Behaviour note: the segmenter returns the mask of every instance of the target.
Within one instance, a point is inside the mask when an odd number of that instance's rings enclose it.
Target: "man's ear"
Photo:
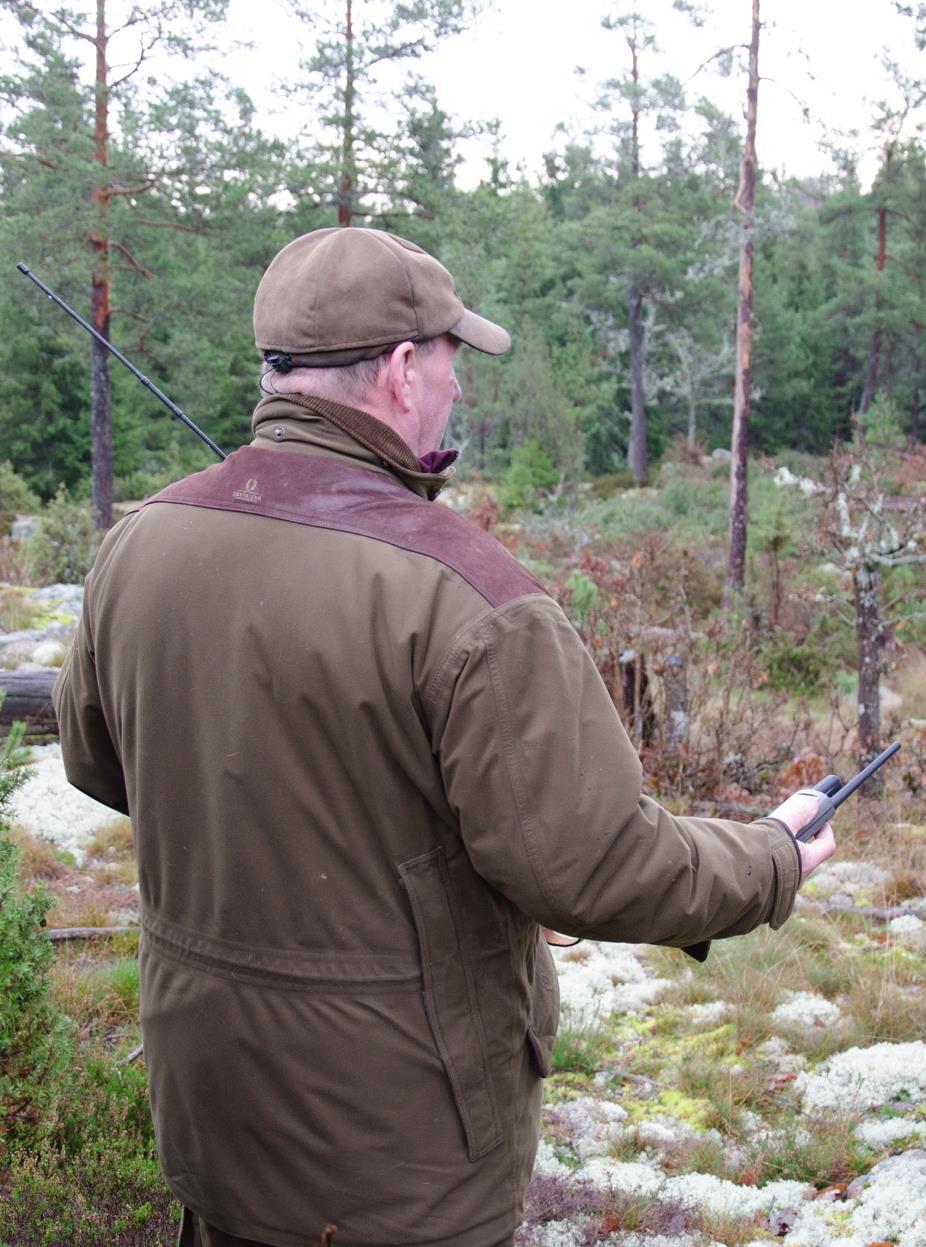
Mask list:
[[[390,397],[402,411],[411,411],[413,402],[411,382],[414,365],[415,347],[411,341],[404,341],[394,348],[391,354],[387,368],[386,379]]]

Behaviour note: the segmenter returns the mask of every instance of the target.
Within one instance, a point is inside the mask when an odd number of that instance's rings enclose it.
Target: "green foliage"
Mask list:
[[[628,467],[611,472],[602,473],[593,477],[589,484],[588,491],[590,497],[597,499],[605,499],[621,491],[636,488],[636,483],[632,473]]]
[[[92,510],[88,504],[71,498],[62,484],[41,516],[37,530],[26,541],[26,560],[29,576],[34,582],[42,584],[81,582],[91,568],[99,543],[99,534],[95,528]]]
[[[858,414],[858,423],[864,440],[874,447],[884,448],[900,446],[903,441],[903,423],[901,413],[895,400],[882,392],[876,395],[866,412]]]
[[[513,509],[541,510],[548,492],[558,484],[560,478],[549,457],[537,442],[530,439],[514,450],[510,465],[504,476],[499,496],[503,506]]]
[[[17,514],[30,514],[38,511],[41,505],[40,500],[24,479],[19,476],[9,461],[0,462],[0,535],[9,533],[13,522]]]
[[[589,619],[589,613],[599,597],[599,590],[594,581],[581,570],[575,569],[568,576],[565,583],[569,601],[571,618],[576,627],[581,628],[587,626]]]
[[[833,664],[828,655],[812,644],[796,644],[779,630],[772,639],[763,649],[760,660],[767,675],[767,683],[770,688],[804,695],[818,692],[825,681],[831,676]]]
[[[727,529],[727,489],[722,482],[692,478],[676,465],[664,465],[662,489],[657,490],[636,490],[616,495],[600,503],[592,503],[580,513],[582,521],[610,536],[667,531],[671,530],[680,538],[702,537],[706,535],[722,535]]]
[[[147,1081],[143,1069],[115,1063],[107,1050],[77,1043],[74,1024],[56,1005],[50,974],[56,953],[43,928],[51,897],[46,887],[25,887],[19,876],[19,851],[9,838],[10,799],[26,777],[21,724],[10,732],[0,752],[0,1167],[3,1171],[4,1194],[0,1204],[0,1243],[48,1247],[67,1242],[72,1247],[97,1247],[102,1243],[136,1247],[144,1243],[155,1247],[171,1238],[177,1210],[158,1168],[147,1096]],[[115,1003],[133,1020],[138,1014],[138,973],[136,959],[122,959],[90,969],[90,993],[104,999],[112,1017]]]
[[[0,1208],[0,1242],[22,1247],[54,1247],[66,1243],[70,1247],[159,1247],[175,1240],[178,1208],[163,1180],[153,1146],[142,1147],[130,1132],[107,1133],[77,1159],[49,1150],[34,1156],[17,1157],[10,1176],[10,1187]]]
[[[0,1165],[21,1140],[41,1137],[41,1124],[54,1099],[55,1083],[70,1055],[69,1027],[50,1002],[48,973],[54,957],[53,946],[42,928],[51,898],[44,887],[25,888],[18,877],[19,851],[9,838],[9,822],[12,796],[28,776],[21,747],[22,724],[10,731],[0,751]]]

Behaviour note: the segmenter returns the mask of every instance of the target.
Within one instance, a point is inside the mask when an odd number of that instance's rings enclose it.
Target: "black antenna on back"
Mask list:
[[[147,377],[101,334],[40,279],[22,262],[18,262],[15,267],[37,286],[57,305],[88,332],[125,366],[139,381],[167,407],[169,411],[189,428],[223,461],[227,457],[226,453]]]

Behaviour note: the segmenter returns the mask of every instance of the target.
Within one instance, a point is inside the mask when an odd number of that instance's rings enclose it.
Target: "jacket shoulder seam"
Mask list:
[[[445,653],[421,694],[422,703],[426,708],[435,704],[441,695],[442,687],[458,656],[473,647],[473,637],[493,619],[515,612],[525,605],[543,603],[556,606],[555,600],[544,595],[528,592],[497,606],[492,605],[459,627],[449,642]]]

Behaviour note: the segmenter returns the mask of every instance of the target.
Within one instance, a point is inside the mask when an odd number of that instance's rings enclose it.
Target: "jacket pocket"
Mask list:
[[[466,954],[457,906],[449,881],[445,852],[443,847],[397,866],[410,900],[420,946],[426,1012],[436,1046],[443,1062],[465,1133],[469,1160],[475,1161],[498,1145],[502,1139],[501,1124],[488,1062],[486,1039],[470,962]]]
[[[527,1040],[533,1066],[537,1074],[545,1078],[552,1072],[552,1053],[559,1022],[560,998],[556,965],[546,943],[538,931],[538,936]]]

